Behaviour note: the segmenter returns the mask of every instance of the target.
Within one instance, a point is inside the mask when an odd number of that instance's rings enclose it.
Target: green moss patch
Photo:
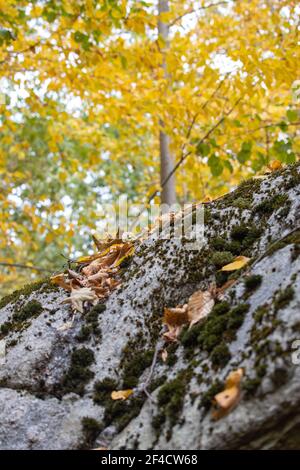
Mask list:
[[[272,197],[269,197],[254,207],[253,211],[253,215],[257,214],[268,217],[275,211],[282,208],[284,206],[286,206],[291,203],[287,194],[278,194]]]
[[[256,323],[262,323],[263,319],[267,316],[269,311],[269,307],[266,305],[262,305],[264,306],[260,306],[255,310],[254,315],[254,319]]]
[[[0,327],[0,339],[1,339],[11,332],[20,331],[25,328],[30,324],[30,320],[39,316],[43,309],[42,305],[37,300],[31,300],[25,304],[22,308],[13,313],[11,317],[9,317],[7,321],[3,323]]]
[[[64,376],[61,383],[55,386],[55,390],[59,396],[72,392],[76,393],[81,396],[83,395],[85,390],[85,386],[94,376],[94,374],[89,368],[94,361],[94,355],[93,351],[85,347],[81,347],[83,348],[76,349],[72,352],[70,365],[68,370]]]
[[[171,431],[172,427],[178,422],[184,403],[187,388],[192,376],[191,370],[187,369],[179,372],[176,378],[164,384],[159,391],[158,396],[158,407],[159,413],[153,418],[152,425],[156,430],[158,434],[161,428],[161,427],[167,419]],[[171,437],[170,432],[168,437]]]
[[[119,385],[117,381],[109,377],[107,377],[102,380],[95,383],[94,388],[93,399],[95,403],[105,408],[104,421],[104,425],[107,426],[113,423],[120,432],[132,419],[138,415],[143,404],[146,398],[146,395],[142,394],[131,397],[125,401],[114,401],[111,397],[111,393],[119,389]]]
[[[220,344],[219,344],[214,348],[210,357],[213,365],[222,367],[226,365],[226,363],[230,360],[231,356],[229,349],[227,345],[223,340]]]
[[[287,306],[294,297],[295,293],[295,292],[292,286],[288,286],[285,290],[281,291],[276,297],[274,304],[274,306],[275,312]]]
[[[220,251],[222,252],[217,251],[213,253],[211,259],[212,264],[218,269],[219,269],[227,264],[231,263],[233,261],[234,257],[231,252],[227,251]]]
[[[83,441],[80,447],[83,449],[91,449],[93,445],[94,442],[101,431],[102,430],[102,426],[98,421],[93,418],[89,417],[83,417],[81,423],[82,423]]]
[[[260,275],[249,275],[251,276],[247,276],[244,280],[244,283],[246,291],[251,292],[252,292],[260,286],[262,282],[262,276]]]
[[[49,278],[45,278],[45,279],[25,285],[23,288],[19,289],[4,297],[0,301],[0,309],[4,307],[11,302],[15,302],[23,295],[27,297],[32,293],[38,290],[42,293],[56,292],[60,289],[51,283]]]
[[[80,342],[84,342],[89,341],[92,335],[97,337],[98,341],[100,341],[102,337],[102,333],[99,324],[99,315],[105,311],[106,305],[102,303],[99,303],[90,310],[84,317],[86,324],[83,325],[76,338]]]
[[[224,385],[221,381],[217,379],[208,389],[201,397],[200,406],[204,407],[205,409],[209,409],[211,406],[212,401],[215,395],[219,393],[224,389]]]
[[[220,302],[215,305],[208,317],[203,323],[199,323],[189,329],[185,328],[182,333],[180,340],[186,351],[185,357],[190,359],[194,353],[195,348],[200,347],[201,350],[205,350],[210,354],[210,358],[213,364],[218,367],[224,366],[230,359],[230,353],[226,343],[235,339],[237,331],[244,321],[245,316],[249,309],[249,304],[241,304],[231,309],[228,302]]]
[[[118,385],[117,381],[109,377],[107,377],[103,379],[103,380],[95,382],[94,386],[94,390],[93,399],[96,404],[104,406],[106,405],[108,400],[110,401],[111,392],[117,390],[118,386]]]
[[[150,366],[152,362],[154,352],[155,351],[151,350],[146,351],[136,352],[133,357],[128,360],[125,359],[123,367],[123,386],[125,389],[129,388],[133,388],[137,386],[139,381],[139,377],[140,377],[144,370]]]

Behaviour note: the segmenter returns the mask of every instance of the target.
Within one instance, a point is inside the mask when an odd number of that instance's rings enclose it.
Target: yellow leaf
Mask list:
[[[111,398],[114,400],[125,400],[130,396],[132,395],[133,391],[132,389],[130,389],[126,390],[114,391],[111,393]]]
[[[120,265],[125,259],[132,256],[134,252],[134,248],[133,246],[127,250],[123,256],[121,254],[123,251],[124,250],[120,251],[120,254],[116,261],[114,262],[113,266],[116,267]]]
[[[268,167],[271,171],[275,171],[282,168],[282,164],[279,160],[275,160],[271,162],[268,166]]]
[[[240,397],[240,383],[243,376],[243,369],[239,367],[239,369],[232,371],[228,376],[226,380],[225,387],[224,391],[219,393],[214,397],[213,404],[215,405],[215,409],[213,411],[213,418],[216,420],[221,418],[227,414],[238,404]]]
[[[213,201],[211,200],[213,200],[211,196],[208,195],[206,196],[205,197],[202,201],[202,203],[208,203]]]
[[[245,266],[250,260],[250,258],[243,256],[239,256],[235,258],[233,262],[226,265],[221,268],[221,271],[233,271],[238,270]]]

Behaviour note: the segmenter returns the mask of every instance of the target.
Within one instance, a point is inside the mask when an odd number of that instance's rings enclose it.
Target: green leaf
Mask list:
[[[210,141],[211,145],[216,148],[219,148],[219,146],[214,138],[211,138]]]
[[[210,156],[208,160],[208,164],[210,168],[212,175],[217,177],[221,175],[223,171],[223,163],[220,159],[219,157],[214,154]]]
[[[290,122],[295,122],[299,119],[299,115],[297,110],[288,110],[286,114],[289,121]]]
[[[225,160],[224,162],[223,160],[224,167],[228,169],[231,172],[229,173],[233,173],[234,169],[230,161],[229,160]]]
[[[250,159],[251,155],[252,146],[252,142],[248,141],[246,141],[242,143],[241,150],[240,150],[237,155],[237,158],[240,163],[243,164],[248,160]]]
[[[296,156],[294,152],[289,152],[291,153],[287,153],[286,158],[286,163],[288,164],[292,164],[296,162]]]
[[[262,152],[257,152],[256,154],[256,158],[252,161],[252,165],[251,165],[254,171],[256,171],[256,172],[260,170],[267,164],[266,157]]]
[[[122,55],[120,55],[120,58],[121,64],[123,68],[123,69],[127,69],[127,65],[128,65],[126,57]]]
[[[286,132],[288,128],[288,126],[286,122],[285,121],[281,121],[278,125],[278,127],[282,130],[280,131]]]
[[[209,144],[201,142],[197,145],[196,150],[197,155],[202,156],[207,156],[210,152],[210,148]]]
[[[90,45],[89,42],[89,36],[79,31],[76,31],[74,34],[74,39],[76,42],[81,44],[83,49],[88,50]]]
[[[272,153],[275,154],[276,158],[277,158],[282,162],[286,162],[287,156],[289,151],[291,151],[292,147],[291,141],[289,140],[287,141],[275,141],[275,142],[272,148]]]

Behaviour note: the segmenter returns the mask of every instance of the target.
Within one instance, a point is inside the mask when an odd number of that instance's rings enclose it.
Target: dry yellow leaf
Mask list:
[[[130,396],[132,395],[133,391],[132,389],[130,389],[126,390],[114,391],[111,393],[111,398],[114,400],[125,400]]]
[[[199,290],[194,293],[189,299],[188,304],[188,312],[187,310],[188,319],[190,323],[190,327],[206,317],[209,314],[213,307],[215,302],[212,294],[210,290],[204,291]]]
[[[233,262],[226,265],[221,268],[221,271],[233,271],[238,270],[245,266],[250,260],[250,258],[243,256],[239,256],[235,258]]]
[[[224,391],[219,393],[215,395],[213,403],[215,406],[212,415],[215,420],[217,420],[223,417],[227,414],[238,404],[240,397],[240,383],[243,376],[243,369],[239,368],[229,374],[226,380],[225,387]]]
[[[114,267],[118,266],[127,258],[133,255],[134,251],[134,247],[132,246],[128,246],[124,247],[120,252],[118,257],[116,260],[113,265]]]
[[[269,163],[268,167],[271,171],[275,171],[282,168],[282,164],[279,160],[275,160]]]
[[[244,369],[240,368],[239,369],[232,371],[228,376],[225,384],[226,388],[229,388],[235,386],[239,386],[242,378],[243,376],[243,370]]]

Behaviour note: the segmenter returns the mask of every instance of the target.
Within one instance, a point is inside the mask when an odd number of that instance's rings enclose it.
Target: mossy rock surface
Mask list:
[[[187,242],[182,239],[163,240],[150,237],[137,248],[129,264],[123,267],[123,284],[108,300],[86,315],[76,315],[72,327],[68,328],[72,315],[68,306],[60,302],[68,295],[63,290],[54,288],[46,280],[27,287],[0,301],[0,337],[2,354],[0,358],[0,418],[1,449],[78,449],[104,446],[113,449],[210,449],[295,448],[299,445],[300,373],[294,341],[300,340],[300,219],[300,166],[294,165],[273,173],[262,180],[248,180],[231,193],[205,206],[205,246],[193,251],[189,250]],[[206,289],[214,281],[219,287],[228,281],[235,281],[218,302],[205,322],[183,331],[177,344],[164,344],[169,356],[165,363],[159,357],[148,389],[152,400],[143,392],[143,386],[147,381],[155,348],[161,337],[163,308],[186,303],[190,295],[198,289]],[[239,367],[244,368],[241,401],[231,413],[219,421],[212,421],[211,402],[215,394],[222,390],[228,373]],[[220,268],[240,255],[252,258],[248,266],[235,273],[220,272]],[[111,392],[134,387],[135,393],[125,402],[111,400]]]

